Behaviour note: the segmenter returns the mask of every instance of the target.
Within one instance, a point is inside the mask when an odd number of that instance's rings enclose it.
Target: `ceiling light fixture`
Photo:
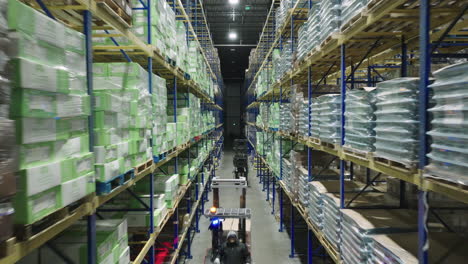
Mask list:
[[[228,37],[229,39],[233,40],[237,39],[237,33],[235,32],[229,32]]]
[[[239,4],[239,0],[229,0],[229,4],[234,5],[235,5]]]

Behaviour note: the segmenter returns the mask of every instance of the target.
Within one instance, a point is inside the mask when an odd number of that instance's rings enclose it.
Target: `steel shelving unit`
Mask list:
[[[339,83],[342,108],[341,143],[333,146],[323,144],[310,136],[311,107],[309,104],[309,137],[296,136],[256,125],[254,120],[248,120],[247,125],[253,129],[263,131],[286,140],[302,144],[308,147],[308,171],[309,181],[313,180],[311,165],[314,159],[311,149],[331,154],[340,160],[341,208],[346,208],[344,186],[346,164],[360,165],[368,169],[400,179],[402,184],[409,183],[418,186],[418,224],[419,244],[418,257],[420,263],[428,263],[427,231],[426,215],[429,210],[426,204],[428,191],[439,193],[457,201],[468,203],[468,191],[461,186],[423,177],[423,169],[427,163],[426,157],[428,146],[426,133],[428,129],[427,111],[428,107],[428,88],[432,59],[446,57],[467,58],[466,54],[458,54],[457,51],[468,46],[466,40],[459,37],[468,27],[466,16],[468,4],[464,1],[402,0],[370,0],[364,11],[354,18],[337,33],[333,33],[320,45],[314,48],[278,81],[270,85],[266,93],[256,95],[254,90],[258,74],[263,69],[267,69],[271,51],[265,54],[260,67],[253,65],[249,71],[253,79],[246,82],[247,96],[246,110],[254,117],[258,114],[258,106],[263,103],[277,102],[282,103],[294,83],[307,84],[309,102],[314,94],[320,94],[314,90],[322,83]],[[419,163],[417,169],[408,169],[379,162],[372,155],[358,156],[344,150],[344,119],[346,91],[361,83],[371,86],[383,77],[380,73],[389,69],[400,69],[402,77],[408,76],[408,65],[419,62],[420,81],[419,96],[419,113],[421,117],[419,139],[421,143]],[[312,263],[313,252],[311,236],[315,236],[336,264],[341,261],[336,245],[331,245],[307,215],[300,203],[292,204],[308,224],[309,229],[308,238],[308,263]],[[255,148],[254,140],[249,140],[257,159],[257,174],[269,190],[270,180],[265,181],[264,175],[275,171],[265,160],[263,151]],[[283,193],[289,194],[282,180],[283,172],[281,159],[279,175],[275,175],[280,187],[280,232],[283,231]],[[280,37],[272,43],[270,50],[283,48],[281,44],[283,36],[288,36],[294,41],[295,27],[284,27],[277,33]],[[288,14],[290,25],[294,25],[296,15],[301,9],[297,5],[298,1],[291,8]],[[291,225],[291,258],[294,254],[294,224],[292,220]],[[308,1],[310,9],[315,1]],[[285,153],[280,149],[281,158]]]
[[[202,100],[205,110],[216,111],[221,116],[222,106],[216,103],[222,102],[220,88],[223,84],[219,68],[219,61],[213,60],[209,61],[206,56],[207,51],[202,45],[187,13],[192,11],[199,1],[195,0],[187,0],[185,5],[179,0],[169,2],[177,15],[177,19],[183,20],[187,29],[187,41],[194,40],[199,43],[199,47],[207,66],[207,70],[212,78],[218,85],[215,89],[215,96],[211,97],[201,89],[200,85],[190,79],[190,76],[162,55],[157,47],[151,44],[151,0],[140,1],[141,7],[134,7],[134,10],[147,10],[148,36],[146,43],[134,35],[131,30],[131,26],[103,1],[89,0],[75,0],[71,2],[37,1],[24,1],[35,8],[40,10],[51,18],[60,21],[70,27],[83,32],[85,36],[86,50],[86,66],[88,94],[92,96],[93,87],[92,62],[136,62],[146,68],[149,74],[148,81],[148,89],[152,94],[152,73],[156,73],[168,81],[173,88],[174,98],[174,120],[177,121],[176,108],[177,92],[185,92],[193,94]],[[172,257],[172,263],[176,263],[181,252],[190,256],[190,242],[187,251],[182,251],[182,246],[186,241],[190,241],[190,230],[194,229],[198,230],[198,221],[203,210],[204,203],[207,199],[207,187],[210,180],[215,174],[215,159],[219,157],[223,139],[221,122],[211,129],[179,146],[163,160],[150,165],[145,169],[135,174],[135,177],[106,195],[99,196],[92,194],[87,200],[71,213],[59,221],[25,241],[17,241],[13,238],[6,242],[6,255],[0,259],[0,263],[14,263],[33,251],[42,246],[80,219],[87,218],[88,248],[88,259],[90,264],[96,263],[96,213],[103,204],[125,191],[145,177],[149,177],[152,184],[154,173],[159,167],[174,159],[177,172],[177,158],[183,152],[188,150],[196,144],[203,144],[208,149],[205,139],[210,139],[216,142],[193,175],[189,175],[188,184],[182,187],[173,209],[169,210],[159,226],[155,226],[153,222],[153,208],[154,186],[149,185],[149,198],[150,225],[148,229],[148,238],[144,246],[133,263],[154,263],[154,244],[160,233],[171,217],[177,219],[178,205],[182,200],[187,199],[187,207],[190,214],[190,226],[183,234],[179,235],[176,226],[175,238],[182,242],[175,244],[175,253]],[[92,37],[110,37],[115,46],[92,46]],[[124,36],[132,45],[121,45],[113,38]],[[191,191],[195,188],[196,198],[195,204],[190,204],[190,197],[186,198]],[[106,34],[93,34],[92,30],[106,30]],[[89,119],[90,131],[93,131],[93,115]],[[93,133],[90,133],[90,151],[93,146]],[[202,188],[197,184],[200,176],[204,184]],[[211,50],[211,55],[216,57],[215,50]],[[209,169],[207,175],[203,172],[205,168]],[[118,33],[109,33],[109,29]]]

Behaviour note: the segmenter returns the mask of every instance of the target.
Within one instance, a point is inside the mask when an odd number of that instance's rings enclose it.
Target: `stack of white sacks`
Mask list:
[[[347,93],[345,101],[346,105],[345,120],[345,146],[353,148],[359,151],[374,152],[375,133],[374,129],[375,125],[375,118],[374,111],[375,105],[373,91],[369,92],[365,90],[355,90]]]
[[[468,177],[465,175],[468,167],[468,155],[466,151],[467,142],[466,133],[468,127],[466,102],[467,92],[467,73],[468,63],[462,63],[446,67],[434,73],[436,80],[430,87],[432,94],[432,100],[436,104],[429,110],[433,117],[431,124],[431,129],[428,133],[431,138],[431,152],[427,155],[429,159],[429,164],[426,168],[427,173],[431,176],[464,185],[468,185]]]
[[[154,74],[152,79],[153,85],[152,97],[153,113],[153,128],[152,133],[153,139],[153,155],[158,155],[166,152],[168,148],[165,140],[166,134],[166,127],[167,119],[166,115],[167,109],[167,93],[166,80]]]
[[[378,83],[376,91],[376,125],[375,129],[376,133],[375,152],[375,156],[402,163],[410,167],[418,161],[418,156],[419,142],[418,138],[419,124],[419,115],[418,110],[419,101],[418,96],[419,78],[397,78],[391,80]]]
[[[372,241],[372,237],[377,234],[399,233],[406,232],[412,232],[417,231],[417,212],[413,210],[401,209],[385,210],[387,209],[342,209],[343,216],[342,229],[342,253],[344,264],[363,263],[368,263],[370,255]]]
[[[320,105],[320,125],[319,123],[320,134],[319,136],[322,141],[334,144],[339,144],[341,140],[341,95],[323,95],[319,97]],[[311,111],[314,112],[314,110]]]

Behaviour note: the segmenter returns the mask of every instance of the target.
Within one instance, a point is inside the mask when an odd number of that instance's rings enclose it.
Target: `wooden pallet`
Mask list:
[[[338,145],[331,143],[320,140],[320,144],[321,146],[335,150],[339,149],[338,148]]]
[[[316,144],[320,145],[320,141],[321,142],[319,138],[311,137],[310,138],[309,136],[308,141],[314,144]]]
[[[341,26],[340,29],[342,33],[346,32],[347,31],[351,28],[353,27],[356,22],[357,21],[363,17],[364,17],[364,10],[363,10],[357,14],[353,17],[346,23]],[[366,9],[365,7],[364,9]]]
[[[124,24],[129,27],[132,25],[132,18],[131,14],[127,14],[123,7],[122,7],[114,1],[112,0],[95,0],[98,6],[100,6],[104,9],[110,14],[123,22],[125,22]]]
[[[443,176],[439,176],[428,173],[425,172],[423,176],[426,178],[430,179],[431,181],[440,183],[453,186],[453,187],[462,189],[463,190],[468,190],[468,185],[461,184],[461,183],[448,180],[444,178],[441,177]]]
[[[339,259],[340,253],[339,254],[339,249],[328,240],[324,234],[323,237],[322,241],[328,249],[330,249],[331,252],[328,253],[331,253],[333,255],[332,257],[334,260]]]
[[[14,246],[16,242],[16,238],[14,237],[13,237],[1,242],[0,243],[0,258],[13,254],[14,248]]]
[[[339,39],[338,38],[341,33],[339,32],[332,32],[325,40],[324,39],[320,45],[320,49],[322,49],[326,46],[328,46],[330,42],[337,40],[335,39]]]
[[[145,162],[135,167],[134,168],[135,175],[137,175],[144,171],[145,170],[149,168],[154,164],[153,159],[150,159]]]
[[[352,157],[364,160],[368,160],[372,159],[372,155],[373,156],[371,152],[368,152],[357,150],[353,148],[347,147],[343,147],[343,152],[348,156],[352,156]]]
[[[400,171],[404,173],[411,174],[416,173],[417,169],[417,163],[410,164],[406,164],[396,161],[390,160],[385,158],[379,157],[374,156],[373,159],[374,159],[374,163],[382,166],[391,167]]]
[[[41,232],[55,224],[68,216],[73,214],[80,206],[86,203],[91,203],[95,196],[94,192],[93,194],[88,195],[73,203],[69,205],[59,209],[54,212],[31,224],[16,224],[14,227],[14,232],[17,240],[22,241],[28,240],[35,235]]]

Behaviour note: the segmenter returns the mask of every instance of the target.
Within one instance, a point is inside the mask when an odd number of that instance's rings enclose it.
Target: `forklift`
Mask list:
[[[244,177],[247,181],[247,185],[248,183],[248,149],[247,140],[245,139],[235,139],[234,142],[233,146],[234,152],[235,152],[233,161],[234,169],[234,174],[236,179],[241,179],[239,178]]]
[[[209,228],[212,234],[212,240],[211,247],[208,251],[209,260],[205,259],[205,263],[213,263],[215,259],[219,256],[221,246],[227,238],[227,233],[230,231],[237,231],[239,241],[245,244],[250,253],[250,244],[251,238],[250,227],[251,209],[246,207],[246,194],[247,182],[245,177],[241,177],[233,179],[222,179],[218,177],[213,177],[211,187],[213,191],[213,207],[204,210],[204,216],[210,219],[210,224]],[[222,208],[219,203],[219,188],[242,188],[242,193],[240,197],[240,208]]]

